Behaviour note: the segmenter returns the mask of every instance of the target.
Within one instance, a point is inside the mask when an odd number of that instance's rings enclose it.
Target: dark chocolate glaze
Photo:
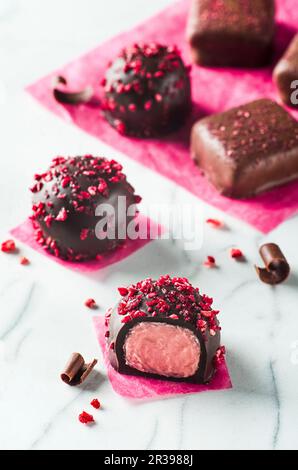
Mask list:
[[[298,39],[298,34],[296,34],[285,53],[276,66],[273,73],[273,77],[278,89],[280,97],[285,104],[294,108],[298,108]]]
[[[200,120],[193,126],[191,138],[191,154],[203,172],[211,182],[223,195],[235,198],[246,198],[293,180],[298,178],[298,123],[281,107],[276,103],[268,99],[261,99]]]
[[[185,66],[176,47],[164,46],[154,43],[148,44],[136,44],[126,48],[115,59],[108,68],[103,83],[104,88],[103,111],[106,118],[112,126],[116,128],[119,133],[139,137],[148,137],[162,135],[173,131],[183,124],[191,106],[191,94],[189,72]]]
[[[199,293],[198,289],[193,287],[185,278],[170,278],[170,276],[162,276],[156,281],[147,279],[127,288],[128,293],[120,301],[115,308],[108,311],[107,322],[108,333],[107,338],[109,350],[109,358],[112,365],[119,373],[130,375],[144,376],[166,380],[195,383],[206,383],[213,377],[216,365],[216,354],[220,346],[220,327],[216,316],[219,312],[212,310],[212,299]],[[142,322],[160,322],[189,329],[194,333],[200,344],[201,351],[199,365],[195,374],[190,377],[166,377],[161,375],[143,372],[133,368],[126,364],[124,349],[125,340],[130,331],[136,324]],[[159,301],[154,305],[148,306],[147,301]],[[155,297],[149,297],[154,293]],[[133,306],[131,311],[129,305]],[[205,315],[210,315],[208,319]]]
[[[275,28],[274,18],[275,12],[275,0],[192,0],[187,27],[187,38],[190,44],[193,61],[201,65],[212,66],[259,67],[268,63],[271,57],[273,40]]]
[[[31,190],[33,194],[33,213],[32,217],[36,240],[55,256],[72,261],[79,261],[96,258],[102,254],[114,249],[125,241],[117,239],[118,221],[118,196],[125,196],[125,203],[127,207],[140,200],[139,196],[134,196],[134,190],[122,172],[122,166],[113,160],[110,161],[102,157],[87,156],[81,157],[58,157],[54,159],[50,167],[45,173],[35,175],[35,183]],[[95,210],[102,203],[110,204],[115,208],[116,220],[116,239],[100,239],[96,237],[95,230],[97,224],[104,216],[95,216]],[[127,224],[132,218],[127,218]]]

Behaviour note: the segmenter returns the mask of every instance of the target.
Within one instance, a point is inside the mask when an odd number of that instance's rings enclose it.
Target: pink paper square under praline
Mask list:
[[[143,221],[142,226],[147,232],[147,237],[143,233],[141,238],[134,240],[127,239],[123,245],[97,260],[93,260],[82,262],[76,262],[66,261],[56,257],[49,253],[41,246],[37,243],[34,237],[34,232],[32,222],[28,219],[16,227],[10,230],[10,234],[18,240],[36,251],[66,268],[83,273],[93,272],[107,267],[123,260],[138,250],[142,248],[151,241],[148,234],[152,233],[158,236],[163,232],[163,228],[141,215],[139,219]]]

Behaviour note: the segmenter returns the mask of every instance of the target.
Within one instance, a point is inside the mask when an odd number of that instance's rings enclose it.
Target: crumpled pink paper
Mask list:
[[[184,383],[167,381],[160,380],[142,377],[131,376],[120,374],[111,366],[108,357],[104,332],[105,334],[104,317],[94,316],[93,320],[97,338],[103,352],[104,360],[107,369],[108,377],[113,388],[117,393],[127,398],[136,399],[153,399],[165,396],[204,392],[202,391],[220,390],[232,388],[232,385],[227,366],[225,361],[220,365],[214,377],[210,383],[205,385]]]
[[[166,44],[172,43],[178,45],[186,63],[190,63],[189,49],[185,39],[185,26],[190,0],[182,0],[128,32],[123,33],[99,46],[95,49],[42,79],[27,88],[28,92],[47,108],[65,120],[72,123],[126,154],[137,161],[179,184],[201,199],[231,215],[243,220],[266,234],[298,210],[298,181],[251,199],[244,201],[231,200],[220,195],[199,172],[190,158],[189,149],[189,134],[192,123],[202,116],[227,109],[264,96],[278,100],[278,96],[272,81],[272,66],[259,70],[248,70],[205,68],[194,66],[192,70],[192,92],[194,104],[193,114],[182,130],[162,139],[141,140],[121,136],[111,127],[100,114],[99,107],[96,103],[99,99],[99,83],[104,74],[107,64],[124,46],[133,42],[156,40]],[[279,57],[298,27],[298,15],[297,0],[276,0],[277,14],[276,57]],[[51,81],[55,75],[64,75],[72,89],[79,89],[91,84],[95,91],[95,99],[90,103],[77,106],[61,105],[54,100],[51,91]],[[291,111],[297,118],[298,112]]]
[[[145,232],[137,240],[126,240],[125,244],[116,249],[107,255],[103,255],[101,259],[82,262],[73,262],[60,259],[47,252],[44,248],[39,245],[34,238],[34,233],[31,221],[28,219],[18,226],[10,230],[10,234],[18,240],[26,244],[31,248],[52,260],[65,267],[82,273],[86,273],[96,271],[123,260],[144,246],[153,239],[149,237],[149,233],[157,234],[155,235],[158,236],[165,230],[160,226],[155,224],[152,220],[147,219],[147,224],[144,223],[144,216],[140,215],[139,214],[140,226],[147,231],[148,237]]]

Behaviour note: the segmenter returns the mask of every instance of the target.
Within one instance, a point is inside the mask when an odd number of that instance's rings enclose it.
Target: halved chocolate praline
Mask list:
[[[117,306],[108,313],[106,323],[108,328],[107,339],[110,363],[121,374],[150,377],[158,379],[192,383],[205,383],[211,380],[216,368],[216,364],[220,347],[220,329],[217,317],[218,312],[212,309],[212,299],[203,295],[184,278],[170,278],[170,276],[162,276],[156,281],[147,279],[125,289],[123,299]],[[173,338],[173,330],[166,331],[156,327],[156,331],[162,336],[154,338],[154,331],[146,331],[145,324],[169,326],[176,328],[176,347]],[[143,345],[138,343],[133,351],[133,342],[130,346],[129,357],[127,355],[128,350],[127,345],[139,325],[143,325],[143,335],[138,335],[138,341],[143,340]],[[130,311],[125,312],[124,303]],[[190,361],[185,361],[188,352]],[[135,309],[131,311],[131,304]],[[150,349],[153,354],[150,358]],[[173,356],[167,357],[167,353]],[[185,353],[181,352],[184,347]],[[167,343],[166,334],[169,339]]]

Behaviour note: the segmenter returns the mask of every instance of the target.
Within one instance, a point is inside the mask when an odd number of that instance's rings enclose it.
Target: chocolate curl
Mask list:
[[[261,281],[268,284],[273,285],[278,284],[286,280],[290,272],[290,267],[285,257],[279,247],[279,246],[273,243],[268,243],[261,246],[259,251],[265,265],[265,268],[261,268],[257,266],[255,266],[256,271]]]
[[[53,89],[53,94],[56,100],[61,103],[75,105],[88,102],[91,98],[93,94],[93,87],[89,86],[82,90],[77,92],[70,92],[64,91],[59,88],[58,89],[59,85],[67,86],[67,80],[62,76],[58,76],[54,78],[52,85]]]
[[[81,354],[77,353],[73,353],[70,358],[66,366],[65,367],[64,372],[62,372],[60,376],[63,381],[69,385],[75,386],[83,383],[90,373],[96,364],[98,359],[94,359],[91,363],[87,364]]]

